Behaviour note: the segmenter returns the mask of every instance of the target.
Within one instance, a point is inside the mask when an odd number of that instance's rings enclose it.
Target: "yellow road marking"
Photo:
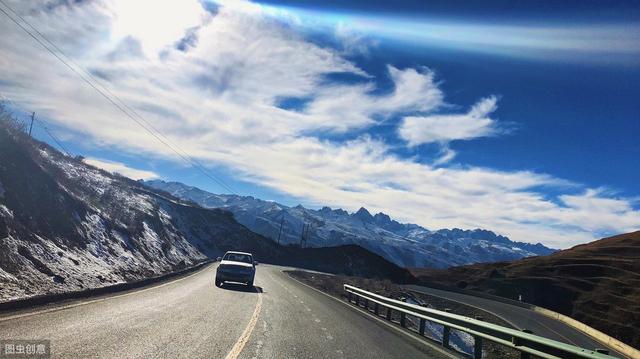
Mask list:
[[[239,356],[250,337],[255,327],[261,310],[262,300],[262,293],[258,293],[258,299],[252,316],[247,326],[244,331],[231,350],[224,359],[235,359]]]

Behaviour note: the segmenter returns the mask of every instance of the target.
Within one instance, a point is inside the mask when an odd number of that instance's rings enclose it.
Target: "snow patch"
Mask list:
[[[0,215],[13,219],[13,212],[5,206],[0,204]]]
[[[53,165],[61,169],[65,176],[69,179],[74,180],[78,180],[85,186],[94,190],[100,196],[104,194],[111,186],[113,182],[113,179],[104,175],[101,171],[85,166],[79,166],[75,163],[67,158],[56,158],[47,151],[43,149],[40,149],[40,154],[42,158],[48,161]]]
[[[467,333],[453,329],[451,332],[450,344],[453,348],[459,351],[470,354],[473,352],[474,340],[472,336]],[[442,325],[428,321],[425,324],[425,330],[426,336],[431,338],[439,342],[442,342],[444,329]],[[432,305],[427,303],[420,303],[408,297],[405,302],[412,304],[421,306],[425,304],[427,308],[435,309]]]

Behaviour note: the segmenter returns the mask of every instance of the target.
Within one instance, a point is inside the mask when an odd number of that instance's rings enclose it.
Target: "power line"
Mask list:
[[[49,123],[44,120],[39,118],[35,118],[35,113],[32,112],[31,117],[31,123],[29,131],[29,135],[31,136],[31,132],[33,124],[33,122],[39,122],[41,126],[44,130],[60,148],[67,156],[72,157],[71,153],[53,133],[48,127]],[[22,111],[25,115],[29,116],[29,111],[18,105],[17,103],[1,93],[0,94],[0,99],[9,103],[14,107]]]
[[[38,43],[53,56],[61,62],[110,103],[177,155],[193,167],[197,169],[224,189],[234,194],[238,194],[234,190],[223,181],[212,174],[198,161],[194,159],[176,145],[171,145],[168,138],[153,126],[134,110],[123,102],[120,98],[103,85],[88,71],[76,63],[70,58],[56,45],[43,34],[33,25],[2,0],[0,0],[0,3],[26,24],[51,45],[51,48],[0,7],[0,11]],[[79,71],[68,63],[72,63],[81,70]],[[89,78],[85,77],[80,71],[86,74]],[[60,55],[64,56],[68,61],[62,58]],[[61,54],[56,53],[52,48],[53,48]],[[104,91],[97,87],[100,86]],[[134,113],[136,117],[130,114]],[[117,98],[116,102],[113,98]]]
[[[10,11],[24,22],[57,51],[61,55],[78,68],[103,90],[118,101],[119,104],[132,113],[147,126],[153,130],[157,135],[161,136],[165,140],[170,143],[171,141],[148,121],[141,116],[137,111],[126,104],[120,97],[115,94],[90,72],[84,68],[67,55],[63,50],[58,47],[55,43],[50,40],[33,25],[8,5],[4,1],[0,0],[1,3],[8,7]],[[186,157],[191,164],[197,167],[202,171],[207,172],[203,165],[198,161],[194,159],[176,145],[172,144],[174,146]],[[230,188],[220,179],[215,180],[219,185],[218,181],[222,182],[224,187],[232,192],[235,192]]]
[[[71,153],[62,145],[61,141],[58,140],[56,136],[54,136],[50,130],[49,130],[43,123],[42,126],[45,131],[56,143],[63,151],[67,156],[72,157]]]
[[[103,97],[146,131],[188,163],[199,170],[204,174],[223,188],[235,194],[236,192],[220,179],[211,174],[198,162],[193,159],[189,156],[184,154],[177,150],[171,145],[161,138],[160,136],[136,119],[119,104],[115,102],[112,98],[99,89],[92,81],[88,79],[33,34],[8,14],[8,13],[1,8],[0,9],[5,15],[35,40],[44,48],[71,70]],[[36,31],[41,36],[64,56],[68,58],[53,42],[49,40],[31,24],[3,1],[0,2],[23,21]],[[75,65],[89,75],[91,78],[95,79],[89,72],[85,70],[79,65]],[[162,137],[167,138],[161,132],[155,129]],[[138,116],[148,125],[148,121],[144,120],[138,113]],[[95,82],[101,85],[96,80]]]

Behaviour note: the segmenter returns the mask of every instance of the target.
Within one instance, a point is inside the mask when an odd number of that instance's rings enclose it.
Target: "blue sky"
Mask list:
[[[640,9],[634,2],[531,1],[512,6],[510,1],[348,2],[339,1],[197,2],[112,1],[49,6],[44,1],[8,3],[58,46],[73,63],[85,69],[185,153],[199,161],[236,192],[293,205],[342,207],[352,211],[362,206],[434,229],[446,227],[487,228],[517,240],[566,247],[606,235],[640,229],[639,179],[640,90]],[[180,181],[214,192],[229,192],[189,166],[96,93],[12,24],[2,17],[2,44],[0,91],[21,118],[35,110],[70,152],[87,156],[92,163],[130,176]],[[36,127],[36,137],[51,141],[41,128]],[[144,15],[152,6],[154,16]]]

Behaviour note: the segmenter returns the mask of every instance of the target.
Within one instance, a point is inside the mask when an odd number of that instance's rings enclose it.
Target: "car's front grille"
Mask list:
[[[227,267],[221,267],[220,269],[221,271],[226,273],[243,274],[247,274],[251,272],[251,269],[249,268],[241,267],[229,266]]]

